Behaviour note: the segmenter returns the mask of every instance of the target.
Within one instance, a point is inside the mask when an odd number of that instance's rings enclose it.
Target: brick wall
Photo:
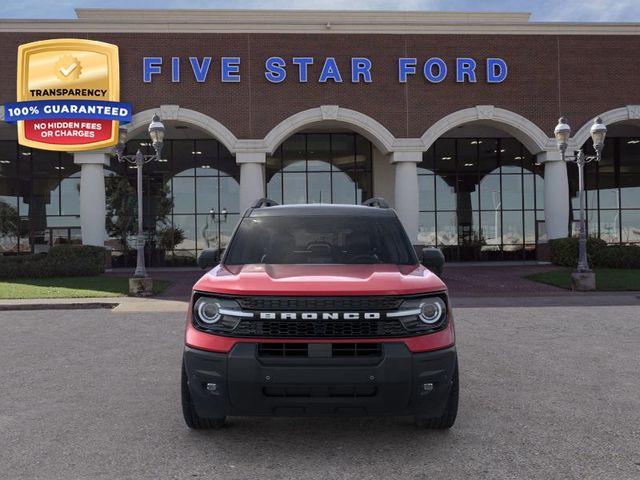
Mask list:
[[[640,104],[640,36],[466,35],[218,34],[113,34],[72,35],[117,44],[120,50],[122,100],[131,102],[136,112],[163,104],[176,104],[202,112],[220,121],[239,138],[261,138],[280,121],[297,112],[324,104],[335,104],[365,113],[383,124],[397,137],[418,137],[433,123],[448,113],[479,104],[490,104],[513,111],[531,120],[551,135],[559,114],[567,115],[575,130],[596,114],[629,104]],[[19,44],[37,40],[70,36],[66,34],[1,33],[0,38],[0,56],[3,60],[0,72],[0,102],[15,101],[17,48]],[[503,84],[485,84],[483,69],[479,68],[477,84],[457,84],[451,66],[456,56],[467,56],[477,59],[480,68],[487,57],[503,57],[509,65],[509,76]],[[439,84],[431,84],[417,74],[405,85],[397,81],[397,57],[416,57],[423,61],[432,56],[443,57],[451,68],[447,79]],[[281,84],[270,84],[264,77],[264,60],[273,54],[289,59],[293,56],[314,56],[316,62],[311,68],[308,84],[298,84],[296,69],[288,68],[288,78]],[[348,75],[349,58],[362,55],[373,60],[373,83],[351,84]],[[220,56],[238,56],[242,58],[240,83],[220,83]],[[336,57],[345,81],[341,84],[316,82],[321,63],[327,55]],[[142,82],[142,56],[161,56],[165,58],[164,72],[149,85]],[[196,83],[188,65],[188,56],[213,56],[212,66],[206,83]],[[172,56],[183,57],[181,83],[170,83],[170,60]]]

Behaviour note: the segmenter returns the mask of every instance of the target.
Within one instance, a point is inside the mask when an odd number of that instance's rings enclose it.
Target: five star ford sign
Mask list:
[[[20,45],[18,52],[17,102],[5,104],[5,118],[7,122],[18,122],[18,140],[21,145],[48,150],[81,151],[107,147],[117,144],[119,123],[131,122],[131,105],[119,101],[120,94],[118,49],[116,45],[96,41],[76,39],[54,39]]]

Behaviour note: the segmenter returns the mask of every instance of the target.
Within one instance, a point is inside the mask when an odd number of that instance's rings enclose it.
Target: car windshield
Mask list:
[[[229,265],[248,264],[384,264],[410,265],[417,263],[415,253],[398,219],[391,216],[311,215],[307,216],[269,216],[247,217],[242,220],[230,244],[224,263]]]

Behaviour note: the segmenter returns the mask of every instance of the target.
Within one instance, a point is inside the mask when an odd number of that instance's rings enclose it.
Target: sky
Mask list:
[[[74,8],[210,8],[281,9],[417,10],[434,11],[511,11],[532,13],[531,21],[598,22],[608,22],[623,21],[640,22],[640,0],[449,0],[325,0],[321,2],[317,0],[136,0],[117,1],[97,0],[20,0],[3,2],[0,18],[75,18]]]

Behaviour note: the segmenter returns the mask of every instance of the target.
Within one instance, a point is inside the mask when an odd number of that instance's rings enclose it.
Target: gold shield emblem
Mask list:
[[[75,39],[53,39],[21,45],[18,50],[17,102],[50,100],[79,101],[103,101],[118,102],[120,97],[118,46],[98,41]],[[95,120],[83,122],[76,117],[72,123],[62,112],[59,119],[49,120],[49,125],[38,124],[36,120],[25,120],[17,122],[19,143],[26,146],[48,150],[69,151],[91,150],[111,146],[117,143],[119,122],[112,120]],[[48,137],[42,132],[45,127],[52,127],[47,132]]]

